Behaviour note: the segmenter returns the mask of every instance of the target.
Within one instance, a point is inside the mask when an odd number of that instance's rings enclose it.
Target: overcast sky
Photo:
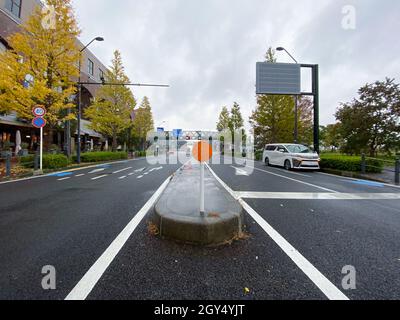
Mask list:
[[[386,76],[396,78],[400,83],[400,43],[399,39],[400,21],[400,1],[396,0],[344,0],[143,0],[73,0],[82,32],[81,41],[88,42],[95,36],[103,36],[107,42],[95,43],[90,49],[108,66],[114,49],[122,51],[127,73],[133,82],[150,83],[165,83],[172,86],[168,89],[154,89],[134,88],[135,97],[140,101],[144,95],[148,96],[153,108],[156,127],[166,120],[168,129],[180,128],[187,129],[214,129],[222,106],[231,106],[235,100],[240,104],[247,124],[249,116],[256,106],[255,89],[255,63],[262,60],[267,47],[285,46],[301,63],[315,63],[320,65],[321,99],[321,123],[326,124],[335,122],[334,114],[340,102],[346,102],[356,95],[358,88],[366,83],[381,80]],[[356,15],[356,29],[343,28],[343,19],[351,16],[342,12],[344,6],[354,6]],[[278,53],[278,62],[292,62],[284,53]],[[303,86],[307,87],[306,74]]]

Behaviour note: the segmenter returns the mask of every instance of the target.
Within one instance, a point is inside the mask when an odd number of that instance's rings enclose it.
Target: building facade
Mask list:
[[[19,25],[27,20],[38,6],[42,7],[43,3],[39,0],[0,0],[0,52],[10,49],[6,38],[19,31]],[[35,129],[28,121],[21,119],[15,114],[0,115],[0,149],[10,146],[14,149],[17,135],[21,134],[22,143],[30,150],[34,150],[38,142],[39,130]],[[97,83],[101,82],[101,78],[107,70],[105,66],[90,50],[86,49],[83,53],[82,61],[81,74],[82,82],[90,82]],[[82,149],[99,148],[104,144],[104,140],[102,136],[88,128],[88,121],[82,121],[81,128],[82,140]],[[95,96],[99,86],[95,85],[85,85],[82,89],[82,106],[83,110],[90,104]],[[53,136],[46,140],[52,141],[53,147],[57,146],[59,150],[64,150],[68,144],[66,144],[68,134],[65,132],[54,132]],[[77,131],[72,133],[72,149],[76,146],[77,136]],[[77,40],[79,46],[83,48],[83,44]]]

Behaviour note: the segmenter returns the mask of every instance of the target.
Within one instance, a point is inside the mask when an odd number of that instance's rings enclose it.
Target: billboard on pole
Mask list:
[[[301,64],[296,64],[259,62],[257,63],[256,90],[256,94],[285,95],[301,95]]]

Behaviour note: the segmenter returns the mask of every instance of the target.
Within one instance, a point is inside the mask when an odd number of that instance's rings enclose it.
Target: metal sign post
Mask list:
[[[35,117],[32,121],[32,125],[35,127],[40,129],[40,167],[39,169],[41,173],[43,170],[43,129],[46,125],[47,123],[45,119],[43,118],[46,114],[46,109],[42,107],[38,106],[33,109],[33,113]]]
[[[199,141],[195,146],[193,150],[193,154],[194,158],[200,162],[200,213],[201,217],[205,217],[205,162],[211,159],[213,153],[212,148],[210,144],[204,141]]]
[[[205,214],[205,189],[204,176],[205,168],[204,162],[201,162],[200,167],[200,214],[203,218]]]
[[[292,95],[296,96],[296,117],[298,117],[298,102],[297,100],[299,96],[313,96],[314,104],[314,127],[313,131],[314,139],[314,149],[318,154],[320,150],[319,123],[319,66],[315,64],[289,64],[281,63],[259,62],[256,66],[256,95]],[[301,92],[301,70],[304,68],[308,68],[312,70],[312,92]],[[297,121],[296,119],[295,131],[296,141],[298,137],[298,132]]]
[[[40,166],[39,170],[42,171],[43,171],[43,127],[41,127],[40,130]]]

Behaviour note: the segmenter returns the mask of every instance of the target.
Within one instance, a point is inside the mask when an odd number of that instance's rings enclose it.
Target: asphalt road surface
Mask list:
[[[148,210],[171,176],[181,165],[150,165],[143,159],[112,164],[0,185],[0,299],[245,299],[400,299],[400,189],[392,186],[326,175],[318,172],[288,172],[278,168],[267,168],[261,163],[210,165],[211,169],[230,192],[241,200],[247,211],[246,217],[247,237],[226,246],[211,248],[194,247],[160,239],[148,232]],[[43,290],[42,285],[42,268],[49,265],[56,269],[56,290]],[[352,266],[356,272],[356,289],[346,290],[342,285],[344,266]]]

